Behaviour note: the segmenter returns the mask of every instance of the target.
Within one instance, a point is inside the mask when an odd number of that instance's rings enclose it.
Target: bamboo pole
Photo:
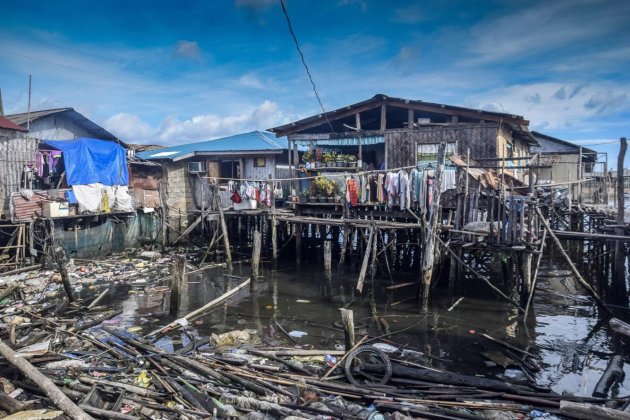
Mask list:
[[[544,248],[546,237],[547,231],[543,229],[543,234],[539,251],[537,258],[533,275],[531,288],[527,302],[525,308],[524,316],[523,317],[526,321],[528,313],[533,297],[537,283],[537,276],[541,259],[542,259],[542,255]]]

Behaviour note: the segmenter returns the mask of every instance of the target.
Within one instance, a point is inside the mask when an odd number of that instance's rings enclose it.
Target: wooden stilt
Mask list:
[[[220,202],[219,195],[219,190],[218,185],[215,184],[215,197],[217,208],[219,212],[221,231],[223,235],[223,239],[225,255],[226,263],[228,270],[231,271],[233,269],[231,252],[229,239],[229,235],[227,227],[223,210]]]
[[[186,273],[186,260],[184,255],[175,255],[172,266],[172,279],[170,297],[170,316],[178,316],[179,311],[187,309],[188,295],[188,279]]]
[[[437,229],[441,216],[441,208],[440,203],[442,179],[442,172],[444,167],[445,147],[445,143],[441,143],[438,148],[438,167],[434,174],[436,179],[429,222],[425,230],[425,245],[421,275],[422,300],[421,303],[421,312],[425,314],[428,310],[429,292],[432,278],[435,253],[435,239],[437,235]]]
[[[65,292],[68,298],[69,302],[73,302],[75,299],[72,290],[72,288],[68,273],[67,264],[67,259],[65,251],[60,245],[55,248],[55,257],[62,280]]]
[[[252,280],[250,284],[250,290],[255,292],[256,288],[256,281],[259,276],[259,269],[261,249],[261,236],[260,231],[256,230],[253,235],[253,246],[251,266],[251,276]]]
[[[372,247],[372,243],[374,235],[374,227],[371,227],[369,235],[366,249],[361,268],[357,284],[356,289],[360,294],[362,292],[363,286],[365,279],[365,277],[370,259],[370,256]]]
[[[340,311],[341,311],[342,322],[344,329],[345,347],[346,351],[350,351],[354,347],[355,343],[355,335],[354,328],[353,311],[351,310],[341,308]]]

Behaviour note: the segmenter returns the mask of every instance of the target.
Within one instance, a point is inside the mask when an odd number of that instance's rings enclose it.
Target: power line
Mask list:
[[[295,34],[287,11],[285,5],[284,0],[280,0],[282,10],[287,21],[290,34],[293,40],[309,79],[312,86],[313,91],[320,106],[322,110],[324,116],[332,132],[335,132],[331,123],[327,115],[321,100],[318,93],[313,79],[302,52]]]

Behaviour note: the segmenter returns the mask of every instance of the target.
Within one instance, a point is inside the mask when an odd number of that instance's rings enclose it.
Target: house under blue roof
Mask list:
[[[177,161],[197,156],[237,155],[256,154],[279,154],[288,149],[287,137],[276,138],[274,134],[266,131],[253,131],[250,132],[207,141],[186,144],[142,152],[138,153],[137,156],[149,160],[166,160]]]

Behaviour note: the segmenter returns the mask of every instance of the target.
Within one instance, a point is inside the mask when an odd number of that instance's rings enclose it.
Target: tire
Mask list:
[[[375,347],[368,345],[357,347],[348,355],[344,363],[344,368],[346,377],[350,383],[356,386],[364,386],[367,384],[356,379],[353,372],[353,363],[358,355],[362,353],[370,353],[377,357],[383,366],[384,368],[384,372],[378,374],[381,376],[378,382],[370,382],[370,384],[377,385],[384,385],[391,379],[392,369],[391,361],[385,352]]]

